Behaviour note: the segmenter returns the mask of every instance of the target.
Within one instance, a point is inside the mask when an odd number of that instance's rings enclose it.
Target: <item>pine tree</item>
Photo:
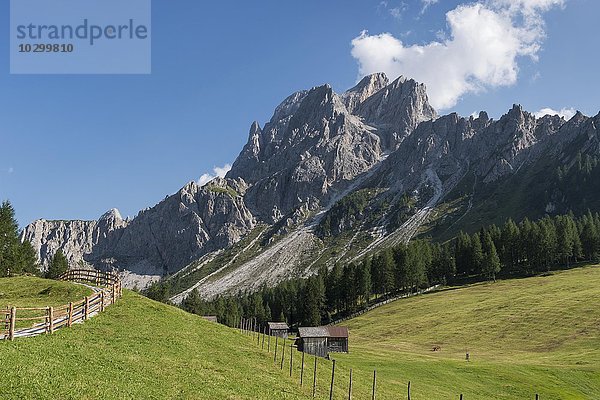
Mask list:
[[[485,277],[491,280],[496,281],[496,274],[500,272],[501,268],[500,260],[495,246],[491,236],[489,233],[485,233],[482,247],[484,253],[484,257],[482,265],[482,271]]]
[[[461,231],[458,236],[456,240],[455,250],[456,270],[457,275],[467,275],[470,273],[471,255],[471,240],[470,236],[465,233]]]
[[[597,260],[600,252],[600,233],[597,228],[594,222],[593,216],[589,213],[583,217],[583,224],[581,232],[581,242],[585,259],[589,261],[593,261]]]
[[[408,285],[407,279],[408,275],[407,259],[408,255],[408,249],[406,245],[402,244],[393,249],[393,254],[395,263],[394,272],[394,286],[396,290],[401,290],[405,289]]]
[[[500,246],[502,257],[502,261],[509,270],[514,270],[518,263],[518,251],[519,229],[515,222],[510,218],[503,227],[501,235],[501,246]]]
[[[381,285],[382,293],[387,293],[393,290],[394,282],[394,261],[393,254],[391,249],[385,249],[381,257]]]
[[[354,308],[358,294],[355,277],[355,268],[356,268],[354,264],[349,264],[343,267],[342,288],[342,296],[344,303],[344,308],[346,312],[352,312]]]
[[[35,275],[38,275],[40,271],[37,254],[35,250],[29,241],[24,240],[20,247],[20,263],[22,267],[22,272]]]
[[[66,258],[61,250],[57,250],[57,251],[52,258],[49,264],[48,270],[46,273],[46,278],[51,279],[56,279],[66,272],[69,268],[67,259]],[[168,295],[167,295],[163,296],[168,298]]]
[[[4,201],[0,207],[0,277],[14,274],[18,274],[22,272],[20,256],[20,247],[18,223],[16,221],[14,209],[9,201]]]
[[[482,271],[483,253],[480,235],[476,233],[471,236],[470,268],[470,271],[472,274],[479,275]]]
[[[317,326],[321,324],[321,313],[323,309],[324,301],[324,286],[319,276],[311,276],[307,281],[304,289],[303,304],[303,323],[307,326]]]
[[[370,294],[371,283],[370,268],[370,263],[368,257],[357,266],[355,277],[356,281],[357,295],[359,296],[359,300],[368,305]]]

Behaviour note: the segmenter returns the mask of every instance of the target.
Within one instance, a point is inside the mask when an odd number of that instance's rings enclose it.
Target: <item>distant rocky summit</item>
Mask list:
[[[178,301],[194,286],[207,298],[226,291],[254,288],[290,277],[309,274],[320,266],[356,259],[381,246],[408,240],[423,231],[442,239],[458,229],[475,230],[491,221],[483,220],[484,210],[495,210],[494,218],[534,216],[595,206],[594,200],[584,195],[579,201],[566,197],[553,175],[559,167],[566,171],[582,157],[600,155],[599,133],[600,114],[592,118],[577,113],[569,122],[555,115],[538,118],[516,105],[497,121],[482,112],[476,117],[463,118],[456,114],[439,116],[429,104],[425,86],[403,76],[391,82],[383,73],[367,76],[346,93],[336,94],[328,84],[292,94],[275,109],[272,119],[263,126],[256,122],[251,125],[248,141],[225,178],[217,178],[201,187],[193,182],[150,209],[144,210],[131,220],[123,220],[117,210],[110,210],[97,221],[35,221],[25,228],[22,239],[32,242],[44,268],[55,251],[61,248],[72,264],[83,262],[102,269],[119,269],[128,285],[142,287],[161,277],[170,276],[183,286]],[[351,204],[360,199],[360,208]]]

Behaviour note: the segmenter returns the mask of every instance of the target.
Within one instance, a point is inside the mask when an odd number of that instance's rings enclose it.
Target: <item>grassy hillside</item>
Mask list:
[[[92,295],[92,290],[80,285],[76,285],[68,282],[63,282],[43,279],[27,276],[22,277],[6,278],[0,278],[0,310],[10,306],[29,307],[58,306],[66,304],[71,301],[77,301],[82,299],[87,295]]]
[[[350,354],[334,356],[338,362],[340,383],[338,390],[341,394],[345,389],[348,367],[354,367],[356,398],[368,396],[373,368],[378,369],[379,383],[378,399],[406,398],[406,383],[412,381],[412,399],[455,399],[462,392],[466,399],[533,399],[537,392],[542,399],[600,399],[600,266],[569,270],[546,276],[498,282],[448,290],[392,303],[347,322],[351,333]],[[471,357],[470,363],[464,360],[467,349]],[[441,352],[432,352],[433,346],[441,346]]]
[[[251,340],[234,330],[212,323],[173,307],[154,302],[132,292],[125,291],[123,299],[100,315],[81,325],[58,331],[53,335],[0,343],[0,357],[3,367],[0,389],[3,399],[21,399],[25,398],[48,399],[60,398],[107,399],[293,399],[302,398],[299,387],[274,367],[270,357],[251,344]]]
[[[600,266],[573,269],[546,276],[453,288],[388,304],[346,323],[350,328],[350,354],[336,354],[335,399],[347,399],[349,368],[353,367],[353,399],[370,398],[373,368],[378,372],[377,400],[406,399],[406,383],[412,381],[412,400],[457,399],[462,392],[466,399],[533,399],[537,392],[542,400],[600,399]],[[60,331],[51,336],[0,343],[0,357],[4,367],[0,387],[3,398],[62,398],[233,399],[310,399],[314,357],[307,356],[303,388],[298,387],[301,354],[294,352],[293,378],[289,378],[289,346],[286,352],[284,367],[280,369],[281,349],[275,365],[271,354],[236,331],[126,291],[123,299],[103,313],[82,325]],[[317,399],[328,398],[332,362],[319,358]],[[433,346],[440,346],[442,351],[432,352]],[[464,361],[467,349],[472,360]]]

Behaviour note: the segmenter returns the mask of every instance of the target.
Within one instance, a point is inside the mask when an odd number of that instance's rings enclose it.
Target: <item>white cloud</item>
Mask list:
[[[205,184],[214,179],[217,177],[223,178],[231,169],[231,165],[230,164],[226,164],[222,167],[214,167],[213,170],[213,174],[207,173],[204,174],[199,178],[198,183],[201,186],[205,185]]]
[[[396,6],[392,6],[388,1],[384,0],[379,3],[377,7],[377,11],[380,12],[388,13],[395,19],[400,20],[403,16],[408,7],[407,3],[401,0]]]
[[[421,0],[422,4],[423,4],[421,12],[421,15],[424,14],[429,7],[437,3],[438,3],[439,0]]]
[[[13,167],[9,167],[7,171],[9,175],[10,174],[14,173],[14,169]]]
[[[449,31],[445,37],[424,45],[407,45],[389,33],[371,35],[364,31],[352,41],[352,55],[358,62],[360,76],[383,71],[392,79],[402,75],[413,78],[426,84],[432,105],[439,109],[446,109],[454,106],[464,94],[481,91],[490,88],[513,85],[517,82],[519,57],[529,57],[535,61],[545,35],[542,14],[552,7],[564,6],[564,0],[480,0],[479,2],[460,5],[446,14]]]
[[[540,118],[546,115],[557,115],[564,118],[565,120],[569,120],[576,114],[576,110],[573,108],[563,108],[560,110],[555,110],[551,108],[543,108],[537,112],[534,113],[534,114],[536,118]]]
[[[389,10],[389,11],[393,18],[397,19],[401,19],[404,11],[406,10],[406,6],[404,5],[401,7],[395,7]]]

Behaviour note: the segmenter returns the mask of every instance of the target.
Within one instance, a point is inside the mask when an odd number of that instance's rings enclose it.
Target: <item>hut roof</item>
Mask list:
[[[343,338],[347,338],[349,334],[347,327],[331,326],[324,326],[322,327],[302,327],[298,328],[299,333],[298,337],[311,338],[320,338],[324,337]]]
[[[267,323],[270,330],[288,330],[289,328],[289,326],[284,322],[269,322]]]

